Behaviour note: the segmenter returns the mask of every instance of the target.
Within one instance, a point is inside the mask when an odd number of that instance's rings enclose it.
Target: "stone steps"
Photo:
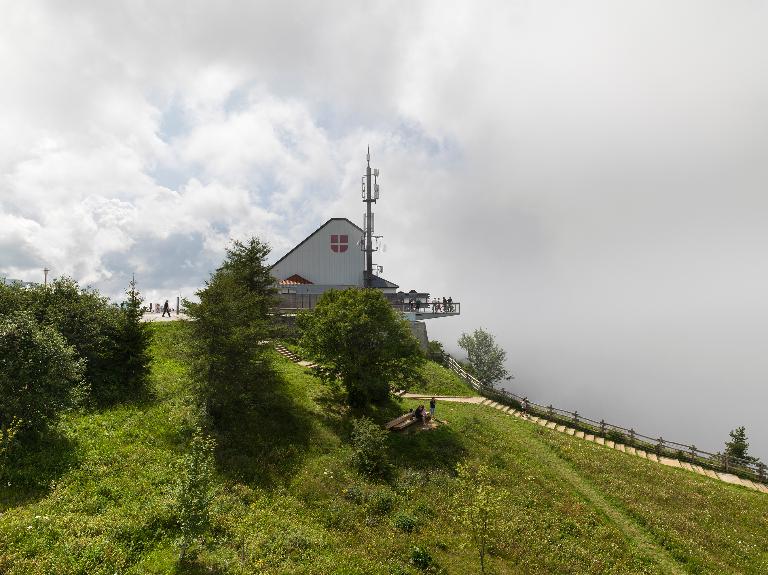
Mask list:
[[[480,405],[488,406],[514,417],[535,423],[540,426],[598,444],[623,453],[675,468],[681,469],[737,485],[742,486],[768,494],[768,485],[758,483],[730,474],[712,471],[690,462],[667,457],[659,457],[654,453],[615,442],[594,434],[575,429],[541,417],[524,413],[486,398],[481,400],[478,396],[477,401]]]

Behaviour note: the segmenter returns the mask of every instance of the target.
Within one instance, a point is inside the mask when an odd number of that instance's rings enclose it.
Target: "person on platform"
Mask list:
[[[165,302],[163,306],[163,310],[162,317],[164,317],[167,312],[169,319],[171,316],[169,305],[169,301],[165,299]]]

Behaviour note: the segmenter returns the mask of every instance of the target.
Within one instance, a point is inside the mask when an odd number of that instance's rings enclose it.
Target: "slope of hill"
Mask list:
[[[219,438],[212,530],[192,562],[177,566],[179,533],[173,508],[174,487],[197,416],[187,385],[187,371],[179,347],[181,324],[154,324],[153,400],[99,411],[67,414],[37,448],[18,452],[17,470],[0,488],[0,573],[298,573],[337,574],[477,573],[477,559],[468,537],[455,518],[459,495],[454,471],[458,462],[482,462],[491,469],[495,486],[505,492],[504,535],[493,548],[490,563],[494,573],[768,573],[768,496],[635,458],[535,426],[479,405],[439,403],[437,416],[448,423],[435,430],[388,436],[393,467],[390,479],[375,481],[361,477],[351,466],[348,440],[351,415],[341,402],[338,391],[326,387],[300,367],[276,356],[279,386],[265,391],[243,421],[240,438]],[[397,401],[367,414],[382,421],[408,407],[408,402]],[[433,394],[458,383],[438,376],[425,383]]]

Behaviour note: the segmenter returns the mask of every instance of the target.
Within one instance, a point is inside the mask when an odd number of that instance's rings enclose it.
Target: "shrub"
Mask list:
[[[108,404],[132,395],[143,386],[148,370],[148,353],[149,337],[147,327],[140,322],[141,317],[140,308],[141,299],[133,281],[128,292],[129,298],[122,307],[110,304],[109,300],[92,289],[81,289],[74,280],[64,277],[55,279],[48,285],[26,289],[14,286],[0,286],[0,316],[23,310],[29,311],[39,323],[50,325],[63,335],[67,343],[75,348],[78,356],[84,360],[84,379],[89,385],[91,396],[98,404]]]
[[[344,498],[354,503],[358,504],[362,504],[365,498],[365,493],[359,485],[354,484],[347,487],[344,491]]]
[[[447,363],[447,355],[441,342],[432,340],[429,340],[426,355],[427,359],[435,362],[446,367]]]
[[[351,442],[353,453],[352,459],[354,464],[360,472],[370,476],[382,476],[389,467],[386,442],[387,432],[370,419],[365,416],[354,421],[351,437]]]
[[[411,563],[420,570],[427,570],[432,566],[434,561],[427,549],[419,547],[413,547],[411,551]]]
[[[192,439],[189,453],[184,459],[184,465],[181,477],[177,486],[176,503],[178,518],[181,533],[179,561],[183,561],[192,543],[206,532],[210,523],[209,508],[212,497],[211,488],[214,467],[213,454],[215,443],[213,439],[206,436],[198,429]]]
[[[75,351],[54,328],[46,325],[39,325],[28,312],[21,312],[0,317],[0,435],[5,443],[10,438],[12,426],[17,432],[21,427],[32,431],[41,429],[57,416],[60,411],[71,403],[74,394],[82,384],[83,362],[77,358]]]
[[[388,515],[394,507],[395,503],[395,497],[390,491],[382,489],[373,492],[369,498],[368,505],[369,511],[374,515],[381,516]]]
[[[393,526],[403,532],[407,533],[411,533],[416,530],[417,522],[416,518],[412,515],[405,513],[400,513],[396,515],[393,521]]]
[[[0,432],[0,480],[4,477],[8,463],[9,455],[14,444],[17,436],[22,427],[22,420],[17,417],[12,417],[9,423],[3,422]]]
[[[616,430],[611,430],[606,433],[606,439],[615,442],[613,443],[625,444],[627,439],[623,433]]]

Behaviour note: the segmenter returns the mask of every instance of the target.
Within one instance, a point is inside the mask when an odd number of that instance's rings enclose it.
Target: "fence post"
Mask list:
[[[606,425],[604,421],[604,420],[601,419],[600,424],[600,434],[601,436],[605,436],[605,429]]]
[[[697,449],[695,445],[693,445],[689,447],[691,460],[691,463],[694,463],[695,459],[695,456]]]
[[[630,431],[630,439],[629,444],[630,446],[634,446],[635,438],[635,432],[633,428],[631,428]]]
[[[578,425],[579,417],[578,413],[579,412],[575,411],[573,413],[573,420],[575,425]]]
[[[657,455],[661,456],[660,455],[662,454],[664,447],[664,441],[662,436],[658,440],[657,447],[656,445]]]

